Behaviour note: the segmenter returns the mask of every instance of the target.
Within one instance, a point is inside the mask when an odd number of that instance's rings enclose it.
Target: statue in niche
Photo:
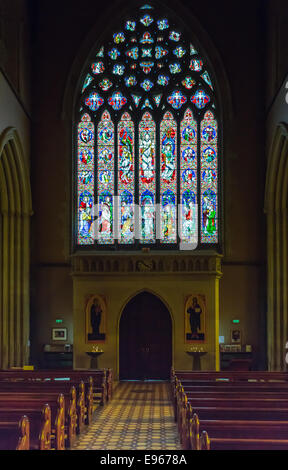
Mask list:
[[[196,337],[197,339],[198,337],[198,332],[201,328],[201,316],[202,310],[199,304],[198,305],[197,297],[193,297],[192,305],[187,309],[187,314],[189,314],[190,318],[189,317],[191,332],[191,339]]]
[[[105,316],[106,314],[105,309],[105,305],[102,299],[98,296],[93,296],[88,302],[86,310],[87,326],[87,340],[92,342],[105,341],[106,337],[105,330]]]
[[[187,300],[185,307],[185,338],[186,342],[201,341],[205,341],[205,313],[206,315],[205,306],[205,297],[202,295],[191,295]]]

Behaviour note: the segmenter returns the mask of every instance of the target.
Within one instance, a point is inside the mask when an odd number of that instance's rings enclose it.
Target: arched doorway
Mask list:
[[[172,363],[172,323],[170,314],[167,308],[161,300],[156,296],[148,292],[142,292],[130,300],[124,309],[120,320],[119,333],[119,374],[120,380],[142,380],[147,379],[162,380],[169,379],[169,376]]]

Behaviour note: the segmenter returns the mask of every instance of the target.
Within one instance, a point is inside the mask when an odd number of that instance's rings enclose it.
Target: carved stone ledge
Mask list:
[[[191,254],[173,253],[158,254],[150,253],[145,254],[141,253],[133,254],[128,253],[124,254],[86,254],[80,253],[76,254],[71,257],[71,272],[72,276],[107,274],[114,275],[118,273],[125,274],[154,274],[176,274],[191,273],[212,274],[222,276],[221,263],[222,254],[214,253],[195,253]]]

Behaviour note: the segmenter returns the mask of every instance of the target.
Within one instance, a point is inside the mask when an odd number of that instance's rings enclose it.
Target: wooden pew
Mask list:
[[[83,381],[75,382],[63,380],[53,381],[36,381],[38,380],[12,381],[9,380],[0,382],[0,392],[17,391],[45,395],[53,393],[56,394],[63,393],[65,400],[65,407],[66,411],[65,420],[68,437],[68,446],[71,446],[75,440],[76,434],[82,432],[84,425],[91,422],[93,410],[93,404],[92,379],[90,378],[84,386]]]
[[[200,438],[200,450],[241,450],[271,450],[275,451],[277,450],[288,451],[288,440],[282,439],[250,439],[242,438],[244,439],[230,438],[210,438],[207,432],[203,431]]]
[[[82,380],[85,383],[90,381],[91,376],[93,379],[93,392],[95,401],[99,401],[102,406],[112,397],[112,369],[94,370],[81,370],[83,369],[75,370],[40,370],[26,371],[9,369],[9,370],[0,370],[0,381],[31,381],[35,380],[40,381],[48,381],[69,380],[74,383]]]
[[[288,440],[288,421],[257,421],[251,420],[247,421],[243,420],[203,420],[199,421],[198,415],[194,413],[191,423],[191,435],[190,433],[191,441],[191,449],[196,450],[200,450],[200,435],[202,431],[206,431],[210,437],[216,438],[235,439],[261,439],[284,440]]]
[[[224,380],[232,382],[236,380],[236,382],[253,380],[254,382],[258,381],[269,382],[275,381],[288,382],[288,373],[280,371],[197,371],[179,370],[171,369],[170,377],[172,382],[175,376],[180,380],[185,379],[203,381],[209,381]]]
[[[68,371],[21,371],[9,370],[0,372],[0,410],[1,408],[1,394],[4,399],[3,393],[20,394],[26,393],[26,397],[30,403],[35,400],[43,402],[43,398],[51,404],[53,401],[52,409],[53,415],[52,422],[56,423],[52,430],[52,442],[55,442],[54,447],[60,450],[72,446],[77,433],[81,433],[85,424],[89,424],[92,418],[95,389],[100,394],[98,401],[103,405],[112,395],[112,371],[109,371],[108,379],[105,371],[93,371],[94,381],[91,377],[90,371],[73,371],[73,375]],[[59,424],[59,417],[55,410],[55,399],[60,393],[64,398],[64,423]],[[71,392],[73,388],[77,389],[78,395],[76,402],[76,420],[75,417],[75,402],[75,391]],[[14,406],[13,397],[9,397],[11,406]],[[106,381],[108,380],[109,386],[109,392],[107,392]]]
[[[187,449],[195,448],[212,449],[283,449],[288,450],[288,385],[286,373],[271,373],[266,371],[258,373],[243,371],[218,373],[207,371],[198,373],[183,371],[179,373],[171,371],[171,390],[173,395],[175,418],[178,422],[180,436],[183,447]],[[200,432],[194,418],[199,415],[202,433],[200,438]]]
[[[25,406],[25,403],[22,409],[19,405],[18,408],[10,408],[7,405],[4,409],[0,408],[0,445],[2,450],[10,450],[11,446],[18,450],[51,450],[51,410],[48,404],[33,407],[33,405]],[[5,436],[5,429],[9,423],[7,430],[8,436],[8,442]],[[17,447],[14,447],[15,442],[18,438],[18,443]],[[18,429],[15,428],[15,423],[18,424]],[[22,419],[24,416],[26,419]]]
[[[175,393],[175,388],[177,380],[184,384],[189,385],[208,386],[214,384],[222,384],[228,382],[232,385],[234,383],[250,384],[252,382],[271,384],[272,383],[288,383],[288,374],[284,372],[256,371],[219,371],[186,371],[174,370],[172,367],[170,376],[172,397]]]
[[[19,393],[35,400],[39,398],[43,402],[51,403],[51,399],[55,404],[55,402],[61,393],[64,397],[65,407],[64,427],[65,431],[65,447],[71,447],[75,441],[77,429],[78,421],[84,415],[83,404],[81,401],[81,397],[77,399],[76,388],[70,384],[61,385],[61,384],[46,385],[43,383],[17,383],[19,382],[13,383],[8,382],[4,384],[0,382],[0,401],[2,396],[8,393],[12,396]],[[58,412],[54,409],[53,418],[55,420]],[[83,399],[83,391],[82,393],[82,401]]]
[[[189,404],[186,413],[186,418],[184,422],[185,424],[180,431],[181,442],[184,449],[191,449],[192,429],[192,419],[195,413],[199,416],[200,422],[209,421],[244,421],[253,423],[257,421],[268,422],[266,421],[284,422],[288,423],[288,409],[278,408],[271,409],[267,408],[232,408],[226,407],[222,408],[212,407],[198,407],[193,409]]]
[[[0,420],[0,450],[23,450],[25,451],[30,450],[30,428],[28,417],[24,415],[18,421],[8,420],[4,421]]]
[[[191,435],[191,428],[190,426],[192,409],[200,414],[201,419],[245,419],[249,420],[254,419],[262,420],[269,419],[286,419],[288,406],[287,399],[287,389],[281,388],[282,393],[277,391],[269,390],[269,386],[264,390],[256,385],[243,392],[233,388],[234,392],[231,399],[230,390],[224,389],[218,393],[218,387],[215,387],[216,392],[206,392],[201,393],[201,387],[199,387],[200,392],[188,392],[185,386],[180,385],[178,389],[177,402],[177,415],[178,427],[182,444],[184,448],[189,448],[189,442]],[[276,413],[273,413],[273,408],[275,408]]]
[[[274,408],[288,408],[288,392],[284,393],[262,392],[258,391],[242,392],[235,392],[234,394],[223,392],[202,392],[189,392],[184,389],[184,393],[187,398],[186,402],[184,397],[179,403],[178,414],[183,416],[182,420],[185,420],[185,405],[190,404],[194,408],[198,408],[199,406],[222,407],[226,406],[239,408],[242,407],[256,408],[257,407],[273,409]]]
[[[257,394],[266,395],[268,399],[270,395],[271,397],[277,393],[277,397],[284,398],[288,392],[288,383],[268,382],[263,383],[261,382],[248,382],[242,383],[233,382],[221,383],[215,382],[208,385],[196,385],[190,382],[180,381],[176,377],[175,382],[175,387],[173,391],[173,396],[175,419],[177,422],[177,414],[184,393],[186,393],[192,397],[192,393],[196,397],[200,392],[200,396],[215,396],[221,397],[221,395],[226,396],[227,392],[231,398],[234,396],[238,397],[240,393],[244,396],[246,395],[253,394],[257,391]]]
[[[264,388],[268,386],[275,389],[282,387],[284,388],[288,386],[287,376],[282,372],[280,376],[277,372],[278,379],[281,375],[282,379],[283,380],[276,380],[274,373],[270,379],[266,373],[266,380],[259,379],[254,376],[250,375],[248,380],[247,375],[244,381],[241,377],[239,381],[235,375],[229,379],[226,375],[226,379],[221,375],[215,376],[215,372],[211,375],[210,379],[202,377],[202,380],[197,373],[194,377],[191,372],[183,374],[175,375],[171,381],[171,388],[172,396],[176,397],[175,396],[177,385],[180,381],[183,386],[188,387],[222,387],[226,386],[235,387],[247,387],[255,385],[259,386]]]
[[[58,450],[65,450],[65,400],[63,394],[43,395],[42,397],[36,394],[24,393],[1,393],[0,395],[0,413],[9,410],[10,414],[14,410],[18,411],[23,414],[24,411],[28,416],[28,410],[36,410],[41,411],[44,405],[48,404],[51,411],[51,439],[52,447]]]
[[[99,401],[99,405],[104,405],[108,401],[112,400],[113,390],[113,375],[111,369],[95,370],[94,369],[86,370],[80,369],[72,373],[77,374],[84,377],[91,376],[93,380],[93,388],[94,400]]]
[[[221,407],[219,408],[227,407],[234,408],[232,407],[243,408],[266,408],[270,409],[277,408],[281,408],[288,409],[288,398],[279,398],[276,396],[268,398],[264,397],[252,396],[244,397],[240,395],[237,397],[230,398],[229,396],[220,398],[216,397],[196,397],[187,393],[188,403],[191,403],[192,408],[205,407]]]

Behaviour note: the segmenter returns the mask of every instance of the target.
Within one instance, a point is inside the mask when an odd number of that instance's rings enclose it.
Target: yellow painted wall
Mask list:
[[[74,305],[73,309],[74,319],[74,368],[90,368],[90,358],[85,353],[92,350],[92,345],[85,342],[85,299],[94,294],[99,294],[105,297],[107,304],[107,341],[103,344],[98,343],[105,352],[99,359],[99,367],[109,367],[118,373],[119,355],[119,341],[118,336],[120,316],[127,302],[138,293],[144,290],[151,292],[160,298],[168,308],[172,317],[173,341],[173,364],[176,369],[192,369],[192,359],[185,351],[189,349],[191,345],[185,344],[184,337],[184,310],[185,300],[189,294],[197,294],[202,293],[206,295],[207,321],[206,342],[202,345],[208,354],[202,358],[203,369],[215,369],[217,365],[218,354],[217,353],[215,317],[215,288],[217,284],[213,278],[208,276],[202,279],[198,279],[194,276],[170,275],[144,275],[139,273],[135,275],[111,275],[100,277],[74,277],[73,289],[74,295]]]

